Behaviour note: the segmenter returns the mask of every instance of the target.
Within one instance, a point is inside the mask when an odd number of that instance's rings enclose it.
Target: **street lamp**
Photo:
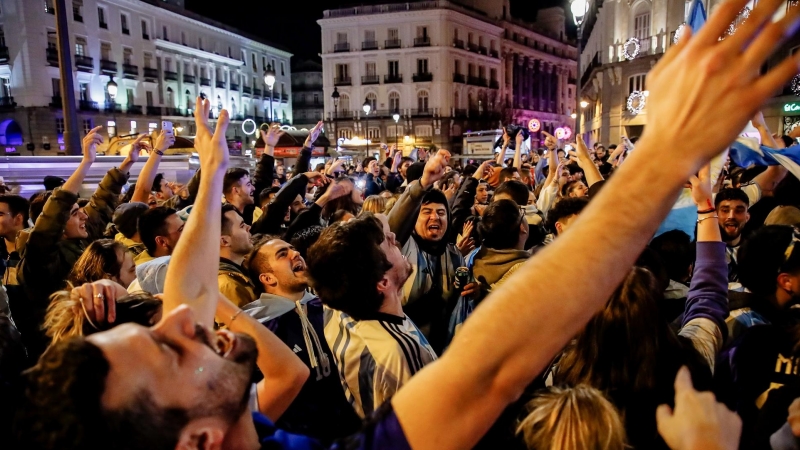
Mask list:
[[[365,114],[365,122],[366,120],[365,128],[366,148],[367,158],[369,155],[369,142],[368,119],[368,115],[371,109],[371,104],[368,98],[367,98],[362,106],[362,108]]]
[[[398,143],[398,122],[400,118],[400,114],[396,111],[395,111],[392,116],[392,117],[396,124],[395,129],[396,142],[395,147],[397,147]]]
[[[273,100],[273,89],[275,81],[275,72],[269,63],[264,73],[264,83],[268,86],[270,93],[270,122],[274,121],[273,120],[273,115],[274,115],[272,102]]]
[[[115,132],[115,136],[118,136],[118,126],[116,123],[116,106],[115,99],[117,95],[118,91],[118,85],[114,81],[112,76],[107,84],[107,90],[110,100],[111,98],[110,106],[112,110],[112,119],[114,122]]]
[[[333,94],[331,94],[331,98],[333,99],[333,118],[336,119],[339,115],[339,89],[337,89],[335,85],[333,88]]]
[[[590,103],[584,100],[581,100],[580,103],[580,107],[583,109],[585,109],[589,104]]]
[[[581,64],[582,42],[582,33],[583,35],[582,25],[589,6],[588,0],[571,0],[570,9],[573,15],[574,22],[577,27],[577,65],[576,88],[576,100],[580,99],[581,95]],[[577,117],[575,125],[575,134],[578,135],[581,133],[581,119]],[[589,104],[582,100],[580,103],[581,107],[585,108],[584,103]]]

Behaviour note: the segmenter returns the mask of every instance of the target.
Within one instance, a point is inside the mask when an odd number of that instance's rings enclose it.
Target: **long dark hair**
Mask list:
[[[90,244],[76,262],[68,278],[72,286],[78,286],[103,279],[118,279],[121,271],[122,262],[120,256],[126,252],[126,248],[120,243],[112,239],[99,239]]]

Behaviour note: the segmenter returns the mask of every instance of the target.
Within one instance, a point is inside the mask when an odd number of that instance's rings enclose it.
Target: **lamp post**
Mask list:
[[[577,64],[576,87],[576,107],[579,102],[582,107],[585,108],[584,101],[580,101],[581,96],[581,64],[582,42],[582,33],[583,35],[582,24],[589,7],[588,0],[572,0],[570,7],[573,17],[574,22],[577,27]],[[581,115],[576,118],[575,133],[577,135],[581,134]],[[580,113],[580,109],[576,108],[576,113]]]
[[[56,19],[56,27],[58,47],[58,56],[60,79],[60,90],[62,97],[62,105],[64,117],[64,125],[63,140],[65,147],[65,153],[69,155],[82,155],[81,141],[78,131],[73,78],[71,47],[69,38],[67,16],[66,0],[56,0],[54,3]]]
[[[395,132],[396,140],[395,147],[397,147],[398,143],[398,131],[397,126],[398,128],[398,122],[400,118],[400,114],[396,111],[395,110],[392,117],[395,122],[396,126],[395,127]]]
[[[338,114],[338,108],[340,97],[337,87],[335,87],[331,96],[333,102],[334,108],[334,113],[331,119],[331,136],[335,137],[337,136],[335,127]],[[339,150],[337,144],[337,151]]]
[[[366,98],[362,108],[365,114],[365,120],[366,122],[365,127],[366,149],[367,157],[369,157],[369,142],[368,119],[368,115],[371,109],[371,105],[370,100]]]
[[[275,81],[275,72],[270,63],[268,65],[264,73],[264,81],[269,89],[270,93],[270,122],[272,122],[274,114],[273,109],[273,89]]]
[[[119,136],[118,126],[116,123],[116,106],[115,99],[117,95],[118,91],[118,85],[114,81],[112,76],[107,84],[107,90],[109,97],[111,101],[109,106],[111,107],[112,111],[112,119],[114,123],[115,131],[115,137]]]

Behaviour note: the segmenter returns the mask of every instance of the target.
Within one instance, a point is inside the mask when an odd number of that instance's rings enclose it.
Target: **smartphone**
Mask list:
[[[173,125],[171,121],[162,121],[162,130],[165,131],[173,132]]]

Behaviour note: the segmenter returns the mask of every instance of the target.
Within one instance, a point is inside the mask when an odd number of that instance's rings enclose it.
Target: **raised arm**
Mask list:
[[[577,163],[584,172],[586,182],[588,187],[589,187],[598,182],[604,180],[598,168],[591,159],[588,150],[582,137],[579,135],[576,140],[576,156],[570,155],[569,159]]]
[[[73,173],[61,187],[62,190],[79,195],[83,182],[96,158],[96,146],[103,142],[102,136],[97,133],[103,126],[97,126],[91,130],[82,140],[83,157],[79,165]]]
[[[395,233],[398,242],[403,245],[411,235],[417,219],[416,213],[420,206],[424,195],[427,190],[431,189],[434,183],[443,177],[450,155],[447,150],[439,150],[437,154],[427,161],[421,179],[413,182],[406,189],[390,212],[388,219],[391,231]]]
[[[293,170],[292,178],[300,174],[308,172],[311,170],[310,166],[310,162],[315,142],[321,132],[323,125],[323,121],[319,121],[310,131],[304,143],[303,149],[301,151]]]
[[[524,140],[523,136],[521,131],[516,134],[515,143],[516,145],[514,158],[513,163],[513,167],[517,168],[521,168],[521,151]]]
[[[629,270],[650,237],[668,213],[686,179],[731,143],[754,113],[780,86],[797,73],[800,55],[794,56],[762,76],[757,71],[800,12],[794,9],[778,23],[765,26],[781,3],[762,1],[735,34],[719,42],[719,37],[745,4],[745,0],[723,2],[695,37],[688,32],[678,44],[672,47],[647,76],[650,89],[649,106],[652,119],[633,153],[565,234],[530,259],[477,307],[441,358],[418,373],[392,399],[393,408],[412,449],[472,448],[510,402],[517,400],[527,385],[604,304]],[[702,146],[681,146],[676,152],[663,152],[664,142],[680,142],[683,136],[706,136]],[[570,283],[570,268],[579,265],[590,276],[584,283]],[[707,116],[722,107],[727,113],[710,122]],[[530,296],[530,286],[548,286],[534,297]]]
[[[162,158],[165,150],[174,144],[175,140],[172,131],[163,130],[158,133],[152,150],[149,155],[148,159],[141,171],[137,180],[135,190],[130,202],[140,202],[147,203]],[[136,149],[132,145],[131,152]]]
[[[506,151],[510,141],[510,136],[506,132],[505,128],[504,126],[502,135],[503,143],[501,149],[497,155],[495,162],[499,168],[503,168],[503,163],[505,156]]]
[[[219,256],[219,238],[221,231],[221,218],[220,197],[222,190],[223,178],[228,165],[229,154],[225,134],[229,121],[229,116],[226,110],[221,111],[213,135],[208,123],[208,116],[211,106],[209,100],[198,97],[195,112],[196,133],[195,146],[200,156],[200,167],[204,174],[193,209],[185,226],[181,238],[173,251],[164,286],[163,312],[165,316],[182,304],[187,304],[194,310],[199,322],[208,327],[212,326],[217,305],[219,289],[217,276]]]
[[[545,188],[549,186],[552,181],[557,177],[559,159],[556,147],[556,141],[555,137],[544,131],[541,132],[546,136],[545,145],[548,151],[548,174],[544,184]]]

